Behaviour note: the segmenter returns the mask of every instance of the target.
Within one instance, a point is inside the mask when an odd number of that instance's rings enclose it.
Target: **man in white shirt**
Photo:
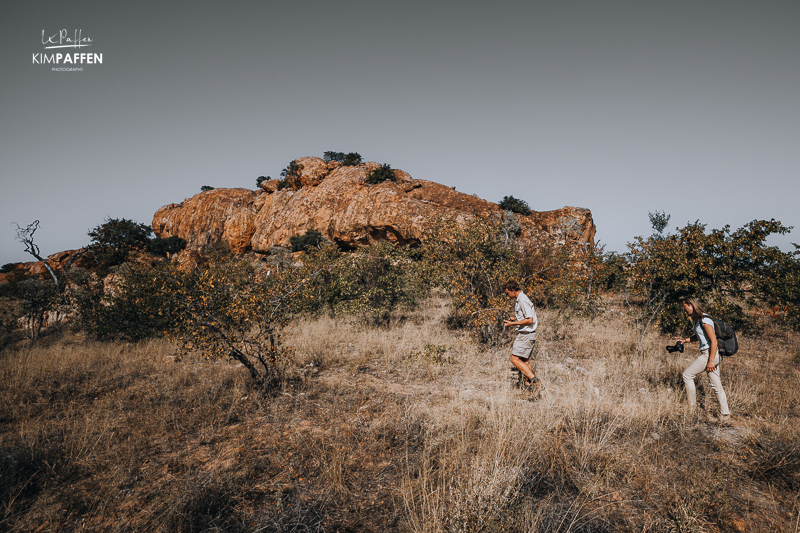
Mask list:
[[[515,280],[509,280],[504,285],[504,289],[508,297],[515,299],[515,316],[504,321],[504,327],[516,326],[517,335],[514,341],[510,361],[526,378],[523,389],[534,396],[542,391],[542,384],[533,371],[530,360],[535,342],[538,322],[533,304]]]

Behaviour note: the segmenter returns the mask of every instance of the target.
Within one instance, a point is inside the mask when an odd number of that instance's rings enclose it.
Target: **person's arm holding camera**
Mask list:
[[[708,324],[704,323],[703,328],[709,341],[710,346],[709,351],[709,357],[706,369],[706,371],[710,373],[714,371],[715,369],[714,361],[717,353],[718,347],[717,339],[714,330],[713,326]]]

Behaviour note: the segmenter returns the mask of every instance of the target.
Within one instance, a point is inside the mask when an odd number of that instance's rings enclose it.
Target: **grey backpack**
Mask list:
[[[719,353],[723,356],[731,356],[737,353],[739,346],[736,334],[732,327],[724,321],[706,315],[713,321],[715,334],[717,340]]]

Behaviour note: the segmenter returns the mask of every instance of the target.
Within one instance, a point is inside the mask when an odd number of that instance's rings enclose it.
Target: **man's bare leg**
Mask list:
[[[513,365],[527,378],[528,382],[534,382],[535,375],[530,364],[530,359],[523,359],[515,355],[511,355],[510,360]]]

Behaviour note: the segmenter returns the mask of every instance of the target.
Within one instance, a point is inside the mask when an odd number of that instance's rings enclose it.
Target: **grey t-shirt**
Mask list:
[[[712,319],[707,315],[703,315],[702,320],[695,320],[693,323],[694,330],[699,342],[699,348],[701,351],[710,348],[710,341],[702,325],[703,324],[708,324],[713,328],[714,325]]]
[[[535,332],[538,326],[538,320],[532,303],[524,292],[520,292],[516,299],[515,306],[515,314],[517,321],[527,318],[533,318],[533,323],[522,326],[517,326],[516,331],[520,333],[531,333]]]

